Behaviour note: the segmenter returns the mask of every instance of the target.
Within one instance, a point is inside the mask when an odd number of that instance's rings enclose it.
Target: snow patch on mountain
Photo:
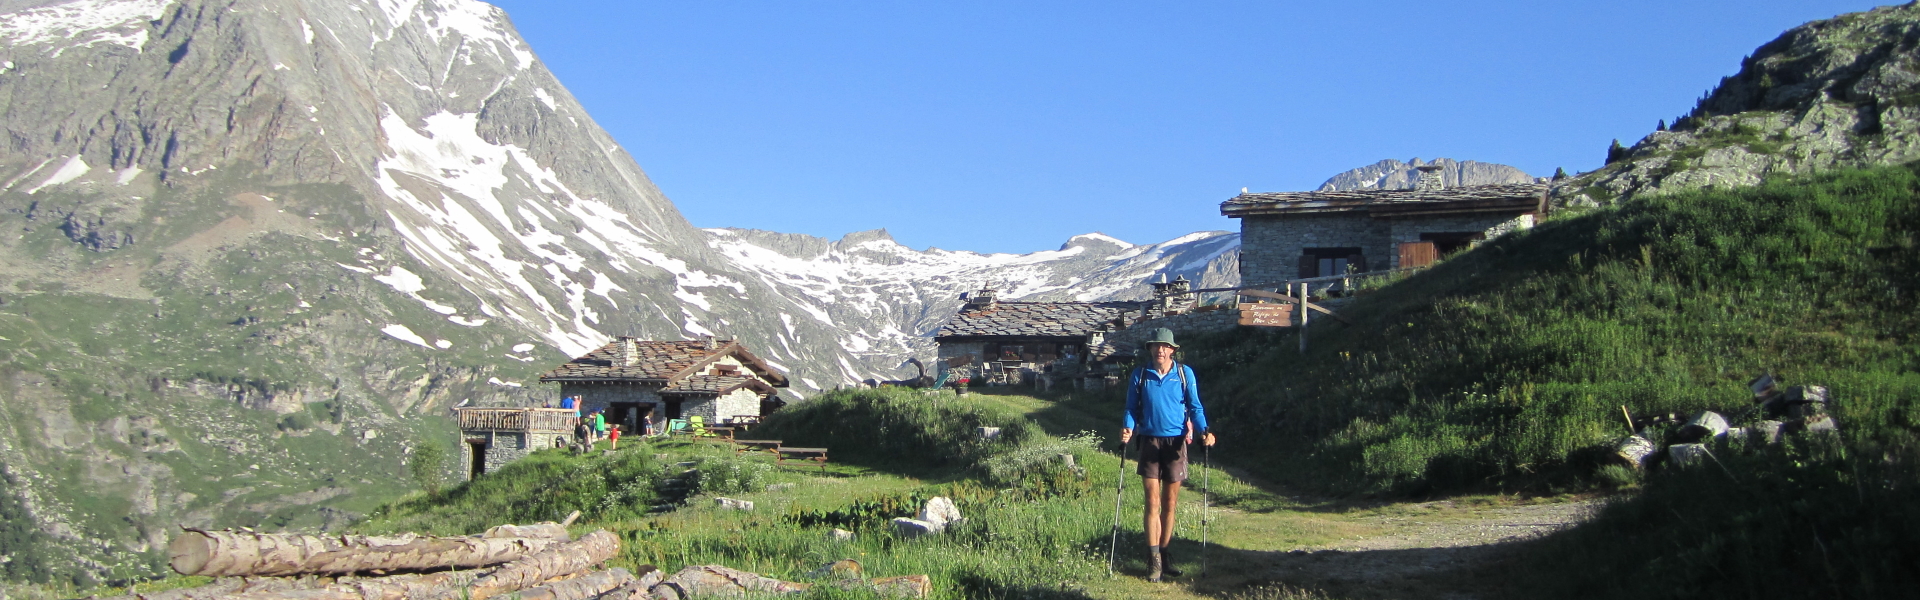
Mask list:
[[[0,38],[15,46],[58,44],[51,55],[57,56],[67,50],[91,47],[98,44],[118,44],[141,52],[149,38],[147,23],[160,18],[176,0],[78,0],[0,15]]]

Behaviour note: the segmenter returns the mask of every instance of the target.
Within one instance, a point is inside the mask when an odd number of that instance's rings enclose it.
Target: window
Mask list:
[[[1299,277],[1306,278],[1345,275],[1351,270],[1356,272],[1366,270],[1366,259],[1359,247],[1335,247],[1333,248],[1303,248],[1299,265]]]

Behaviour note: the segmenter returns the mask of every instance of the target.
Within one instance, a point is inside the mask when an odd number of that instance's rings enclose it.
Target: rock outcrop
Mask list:
[[[1798,26],[1757,49],[1736,75],[1727,78],[1668,130],[1656,131],[1629,147],[1615,151],[1605,167],[1567,180],[1554,188],[1554,203],[1564,206],[1604,205],[1636,196],[1691,189],[1755,185],[1770,175],[1805,173],[1824,169],[1902,163],[1920,159],[1920,36],[1920,6],[1912,3],[1839,16]]]

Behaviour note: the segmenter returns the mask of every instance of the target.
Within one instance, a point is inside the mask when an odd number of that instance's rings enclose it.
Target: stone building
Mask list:
[[[936,365],[942,377],[955,370],[954,376],[972,378],[974,383],[1027,383],[1040,374],[1053,373],[1063,375],[1083,371],[1091,351],[1103,346],[1105,333],[1140,317],[1142,305],[1136,302],[998,302],[992,289],[970,293],[967,304],[935,334],[939,360]]]
[[[1547,183],[1440,187],[1438,177],[1422,177],[1414,189],[1255,193],[1243,193],[1222,203],[1221,213],[1242,220],[1241,281],[1249,287],[1265,287],[1293,279],[1344,274],[1350,269],[1364,271],[1424,265],[1507,232],[1531,227],[1546,210]]]
[[[710,424],[726,424],[753,420],[783,405],[777,390],[788,386],[787,378],[734,340],[651,341],[622,336],[613,342],[541,375],[540,381],[561,384],[560,396],[580,396],[582,412],[605,410],[609,425],[620,424],[631,435],[641,431],[642,418],[656,422],[699,415]]]
[[[577,441],[574,436],[574,418],[572,410],[535,408],[462,407],[453,409],[465,444],[460,456],[462,477],[469,480],[537,450],[569,447]]]

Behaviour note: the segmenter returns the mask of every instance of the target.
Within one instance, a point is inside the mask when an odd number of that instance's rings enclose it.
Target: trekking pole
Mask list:
[[[1203,444],[1203,457],[1202,462],[1203,484],[1202,546],[1201,555],[1201,576],[1205,575],[1207,571],[1208,529],[1210,522],[1210,471],[1209,467],[1210,451],[1210,445]]]
[[[1119,448],[1119,465],[1116,489],[1115,513],[1110,540],[1109,565],[1108,573],[1109,577],[1113,576],[1115,569],[1115,562],[1117,554],[1117,537],[1120,529],[1122,500],[1125,477],[1125,466],[1128,443],[1123,442]]]

